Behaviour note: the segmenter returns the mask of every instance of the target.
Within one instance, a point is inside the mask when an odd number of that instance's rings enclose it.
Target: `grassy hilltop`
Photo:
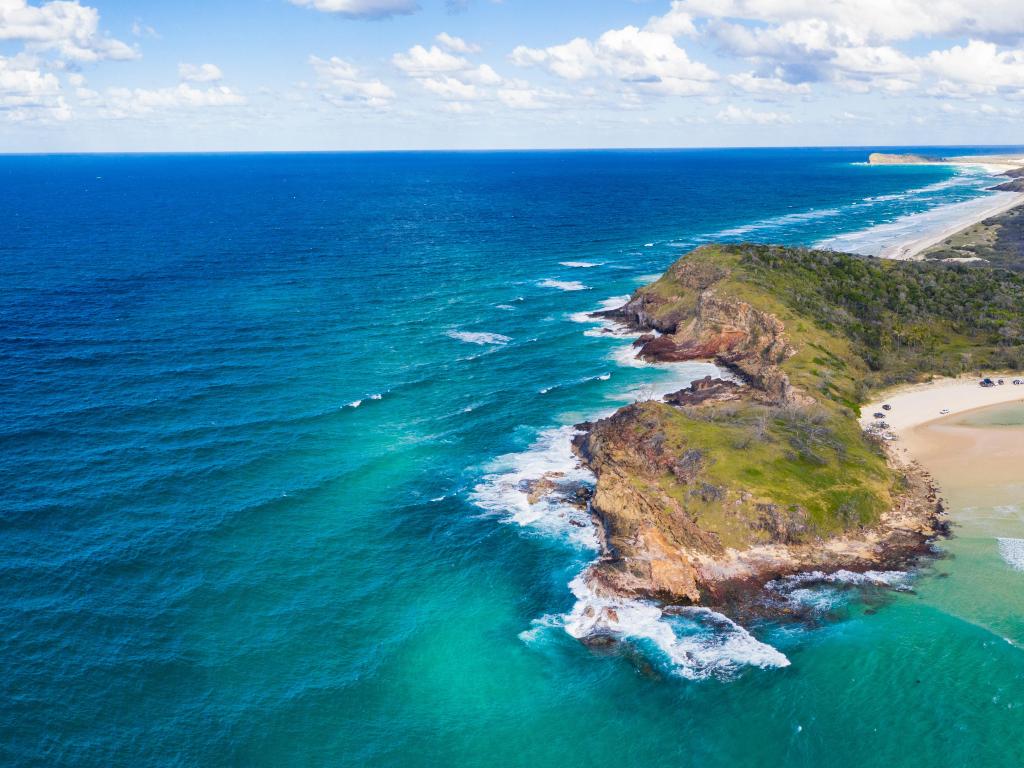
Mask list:
[[[678,360],[710,356],[743,375],[749,385],[719,400],[679,407],[656,401],[633,405],[593,425],[578,447],[599,477],[594,506],[605,523],[615,561],[607,567],[612,579],[650,593],[696,596],[703,588],[700,575],[677,564],[654,567],[650,550],[685,552],[688,568],[696,557],[717,557],[728,547],[740,550],[762,544],[810,545],[822,539],[874,527],[905,497],[909,479],[888,463],[884,451],[857,423],[859,408],[873,389],[939,374],[954,375],[982,368],[1024,367],[1024,276],[998,270],[879,260],[829,252],[755,245],[705,246],[680,259],[656,282],[640,289],[618,315],[640,329],[658,330],[662,336],[645,338],[641,354],[649,359]]]

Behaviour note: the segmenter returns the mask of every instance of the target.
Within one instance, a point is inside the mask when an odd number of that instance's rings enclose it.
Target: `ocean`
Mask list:
[[[585,314],[628,294],[701,242],[746,240],[878,250],[899,233],[984,200],[996,178],[983,168],[866,166],[867,149],[727,150],[332,154],[0,156],[0,410],[0,665],[0,764],[23,766],[723,766],[908,767],[1024,765],[1024,629],[997,632],[949,608],[971,598],[952,568],[979,556],[1008,595],[1024,594],[1024,579],[996,535],[912,574],[779,586],[791,600],[814,607],[812,621],[744,626],[699,610],[667,621],[642,603],[625,606],[633,631],[617,645],[595,650],[579,642],[588,599],[575,578],[594,556],[593,530],[574,510],[546,501],[530,505],[522,483],[549,471],[581,473],[568,451],[574,424],[712,372],[711,365],[646,366],[633,359],[629,340],[607,332]],[[928,148],[934,154],[990,153],[999,149]]]

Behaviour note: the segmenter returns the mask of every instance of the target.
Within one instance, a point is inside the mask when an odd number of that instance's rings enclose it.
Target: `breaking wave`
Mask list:
[[[511,341],[510,337],[498,333],[480,332],[470,332],[454,330],[449,330],[446,335],[451,338],[468,343],[480,345],[504,345]]]
[[[1024,571],[1024,539],[1014,538],[998,538],[997,541],[999,553],[1002,558],[1009,566],[1018,571]]]
[[[722,615],[705,608],[684,608],[669,614],[650,602],[598,595],[587,582],[587,567],[568,584],[577,602],[568,614],[547,614],[535,620],[519,637],[526,643],[536,642],[550,628],[559,628],[578,640],[603,634],[649,646],[669,665],[673,673],[691,680],[732,677],[743,667],[776,668],[788,666],[790,662],[781,652],[753,637],[746,629]],[[528,450],[499,457],[486,467],[486,473],[471,493],[471,500],[482,509],[505,521],[569,542],[588,556],[599,551],[599,531],[586,507],[572,491],[581,486],[592,489],[597,479],[572,453],[572,439],[581,433],[572,425],[543,430]],[[644,389],[641,395],[656,396],[658,388],[669,391],[718,368],[708,363],[673,364],[675,377]],[[630,391],[624,397],[634,400],[639,391]],[[537,481],[545,481],[548,487],[538,489]],[[611,373],[594,378],[606,380]]]
[[[536,284],[540,287],[555,288],[564,291],[577,291],[590,290],[590,287],[578,281],[562,281],[551,279],[543,279]]]
[[[654,604],[643,601],[604,597],[596,594],[582,573],[571,582],[570,587],[577,600],[571,612],[563,617],[565,631],[579,639],[601,634],[649,641],[665,656],[676,674],[691,680],[734,676],[742,667],[777,668],[790,666],[788,658],[775,648],[756,639],[748,631],[725,616],[706,608],[697,607],[683,608],[670,615]]]

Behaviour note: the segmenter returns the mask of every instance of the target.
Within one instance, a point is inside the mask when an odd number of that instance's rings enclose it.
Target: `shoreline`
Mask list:
[[[909,240],[905,240],[883,248],[877,258],[901,261],[920,261],[927,250],[964,230],[992,217],[997,216],[1024,204],[1024,193],[997,192],[992,195],[1002,199],[983,209],[973,211],[958,218],[954,222],[938,232],[932,232]]]
[[[990,407],[1024,401],[1024,385],[1012,385],[1014,378],[1024,379],[1024,372],[985,373],[996,381],[1001,378],[1005,381],[1004,385],[985,388],[980,386],[981,377],[972,375],[953,378],[938,378],[926,383],[902,385],[882,391],[870,402],[862,406],[859,418],[860,425],[866,429],[877,421],[872,415],[876,413],[885,413],[885,421],[889,426],[886,431],[892,433],[900,442],[913,429],[944,418]],[[891,405],[891,410],[883,410],[883,405]]]

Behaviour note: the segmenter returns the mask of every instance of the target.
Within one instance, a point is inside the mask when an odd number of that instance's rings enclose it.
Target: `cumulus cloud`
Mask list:
[[[24,57],[5,58],[0,56],[0,116],[9,121],[18,122],[33,119],[48,119],[62,121],[70,119],[71,111],[64,99],[58,78],[53,73],[45,73],[32,66],[30,60]]]
[[[182,83],[176,86],[154,89],[109,88],[100,99],[99,107],[105,114],[115,117],[129,117],[145,115],[161,111],[173,111],[205,108],[238,106],[246,103],[245,96],[226,86],[214,86],[206,88],[198,88],[187,83]]]
[[[674,0],[668,13],[663,16],[651,18],[647,25],[648,31],[668,34],[673,37],[686,36],[697,36],[697,31],[693,16],[685,10],[684,3],[679,0]]]
[[[463,54],[471,54],[480,52],[480,46],[470,43],[459,37],[453,36],[441,31],[435,38],[437,42],[450,51]]]
[[[573,81],[605,77],[631,88],[677,95],[693,95],[705,93],[709,90],[709,83],[717,78],[716,73],[704,64],[691,60],[685,50],[677,46],[670,34],[642,30],[633,26],[606,32],[593,42],[584,38],[577,38],[567,43],[542,49],[534,49],[519,45],[512,53],[512,61],[519,66],[541,66],[559,77]]]
[[[396,67],[412,77],[426,77],[442,73],[450,73],[466,69],[471,65],[467,59],[449,53],[436,46],[432,46],[428,49],[421,45],[415,45],[405,53],[396,53],[392,58],[392,62]]]
[[[806,83],[797,84],[789,83],[777,76],[760,76],[752,72],[745,72],[728,76],[727,81],[733,88],[744,93],[763,98],[776,98],[782,96],[794,95],[805,96],[811,94],[811,86]]]
[[[774,25],[811,20],[817,20],[846,34],[854,44],[900,41],[920,37],[986,33],[1004,36],[1024,35],[1024,5],[1017,0],[867,0],[713,0],[680,0],[673,6],[697,18],[740,19]]]
[[[308,61],[318,76],[318,87],[327,100],[337,105],[359,105],[377,108],[387,107],[395,97],[394,91],[378,79],[365,78],[354,64],[335,56],[327,60],[312,55]]]
[[[178,67],[179,76],[182,81],[200,83],[216,82],[223,79],[223,75],[220,69],[215,64],[206,63],[199,65],[185,63],[181,63]]]
[[[393,65],[410,77],[418,81],[427,92],[447,101],[464,103],[472,101],[493,100],[498,98],[493,88],[506,81],[488,64],[475,64],[468,59],[449,51],[468,54],[476,52],[480,49],[459,38],[442,33],[436,38],[448,51],[436,45],[426,47],[417,44],[404,53],[396,53],[392,58]]]
[[[825,3],[814,0],[675,0],[672,10],[687,14],[725,52],[751,61],[757,77],[769,77],[790,84],[829,83],[851,92],[901,94],[915,91],[945,97],[962,97],[998,93],[1016,96],[1024,87],[1020,73],[1024,67],[1024,53],[998,45],[1024,36],[1024,2],[1001,0],[835,0]],[[929,39],[962,36],[970,38],[968,43],[928,53],[923,43]],[[764,92],[766,83],[730,79],[731,85],[747,92]]]
[[[93,62],[103,60],[125,60],[139,58],[136,49],[101,32],[99,28],[99,12],[94,8],[82,5],[76,0],[53,0],[38,6],[29,5],[25,0],[0,0],[0,41],[22,41],[30,51],[51,51],[61,58],[76,62]]]
[[[764,125],[788,124],[793,122],[792,117],[787,114],[775,112],[761,112],[748,108],[743,108],[733,105],[729,105],[717,114],[716,119],[722,122],[733,124]]]
[[[933,51],[924,60],[923,65],[928,71],[940,78],[939,88],[943,88],[951,95],[990,94],[1005,91],[1024,93],[1024,50],[1000,50],[995,44],[972,39],[967,45],[953,47],[947,50]]]
[[[289,0],[293,5],[311,8],[322,12],[333,13],[344,17],[356,19],[378,19],[398,15],[408,15],[416,12],[421,8],[416,0]]]

